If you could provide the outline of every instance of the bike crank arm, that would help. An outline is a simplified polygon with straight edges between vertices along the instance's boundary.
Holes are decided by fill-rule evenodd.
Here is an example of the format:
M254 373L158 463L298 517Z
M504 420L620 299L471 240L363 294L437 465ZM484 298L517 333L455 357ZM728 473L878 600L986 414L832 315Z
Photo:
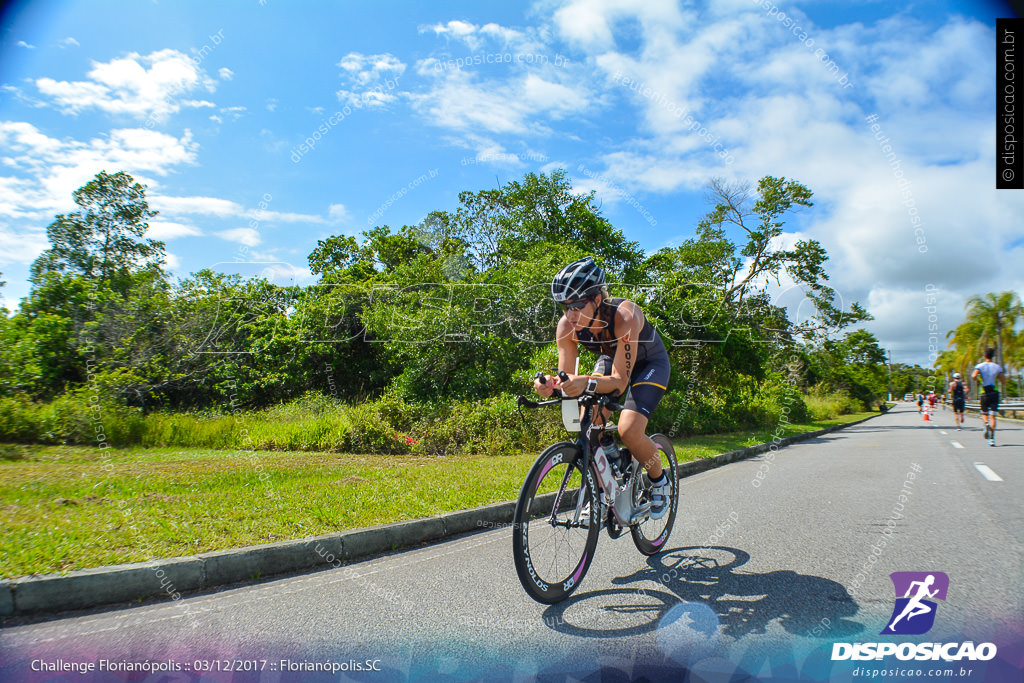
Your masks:
M643 522L649 519L651 503L649 502L644 502L641 506L634 511L629 520L629 527Z

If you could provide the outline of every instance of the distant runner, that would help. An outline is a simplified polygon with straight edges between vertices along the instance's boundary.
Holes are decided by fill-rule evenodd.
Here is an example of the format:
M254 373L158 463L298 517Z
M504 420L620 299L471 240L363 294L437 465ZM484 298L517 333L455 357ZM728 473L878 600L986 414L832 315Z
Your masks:
M962 381L962 376L958 373L954 373L953 380L949 385L948 390L952 398L952 407L957 430L960 431L964 420L964 416L966 399L969 393L968 387Z
M980 400L980 410L985 429L985 438L990 446L996 446L994 437L996 424L996 417L999 401L999 393L995 385L996 380L1006 383L1002 367L992 361L996 352L992 347L985 350L986 361L976 365L972 374L972 379L980 379L983 391Z
M918 392L917 397L917 403L919 410L919 414L922 413L923 406L924 400L924 395Z

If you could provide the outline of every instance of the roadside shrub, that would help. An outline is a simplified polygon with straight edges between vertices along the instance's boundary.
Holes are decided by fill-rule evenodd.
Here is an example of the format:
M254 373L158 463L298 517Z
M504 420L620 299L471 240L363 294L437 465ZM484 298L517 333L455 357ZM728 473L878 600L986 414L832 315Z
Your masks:
M862 411L863 407L860 401L854 398L844 391L838 391L828 394L821 394L813 391L806 399L811 418L814 421L830 419L843 415Z
M783 416L789 422L798 424L808 422L810 415L807 405L801 392L780 378L774 377L761 383L756 394L747 402L740 404L745 416L745 425L756 428L775 429L783 420Z
M517 396L505 394L477 401L458 403L447 406L425 405L423 415L412 431L418 442L412 451L433 455L470 454L507 455L524 451L539 450L552 441L568 437L561 424L560 412L557 406L537 409L524 409L522 417L517 409Z
M6 396L0 398L0 441L23 443L40 442L40 432L38 415L39 405L34 403L25 396Z

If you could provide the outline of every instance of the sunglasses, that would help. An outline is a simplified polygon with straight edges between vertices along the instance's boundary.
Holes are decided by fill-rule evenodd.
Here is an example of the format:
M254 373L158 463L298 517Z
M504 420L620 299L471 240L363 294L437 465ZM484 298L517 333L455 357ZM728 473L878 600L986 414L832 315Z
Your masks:
M571 302L566 302L561 304L562 308L566 311L573 310L579 310L585 307L589 303L593 300L593 297L589 297L587 298Z

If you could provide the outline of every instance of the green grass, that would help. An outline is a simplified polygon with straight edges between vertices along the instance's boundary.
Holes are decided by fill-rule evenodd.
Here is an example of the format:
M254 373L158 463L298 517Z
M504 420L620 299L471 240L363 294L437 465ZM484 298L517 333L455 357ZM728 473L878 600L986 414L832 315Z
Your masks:
M714 456L718 454L770 441L777 434L774 429L697 436L673 440L678 462L685 462ZM818 420L805 424L788 424L785 429L778 432L778 436L782 437L814 431L833 425L849 423L879 413L875 412L857 412L827 419Z
M355 455L319 452L281 452L164 448L93 449L89 447L0 445L0 575L9 577L40 574L183 555L308 536L427 516L515 499L536 452L502 457L476 456ZM766 441L773 434L763 430L675 440L679 461L683 462ZM868 416L867 412L804 425L790 425L787 435Z

